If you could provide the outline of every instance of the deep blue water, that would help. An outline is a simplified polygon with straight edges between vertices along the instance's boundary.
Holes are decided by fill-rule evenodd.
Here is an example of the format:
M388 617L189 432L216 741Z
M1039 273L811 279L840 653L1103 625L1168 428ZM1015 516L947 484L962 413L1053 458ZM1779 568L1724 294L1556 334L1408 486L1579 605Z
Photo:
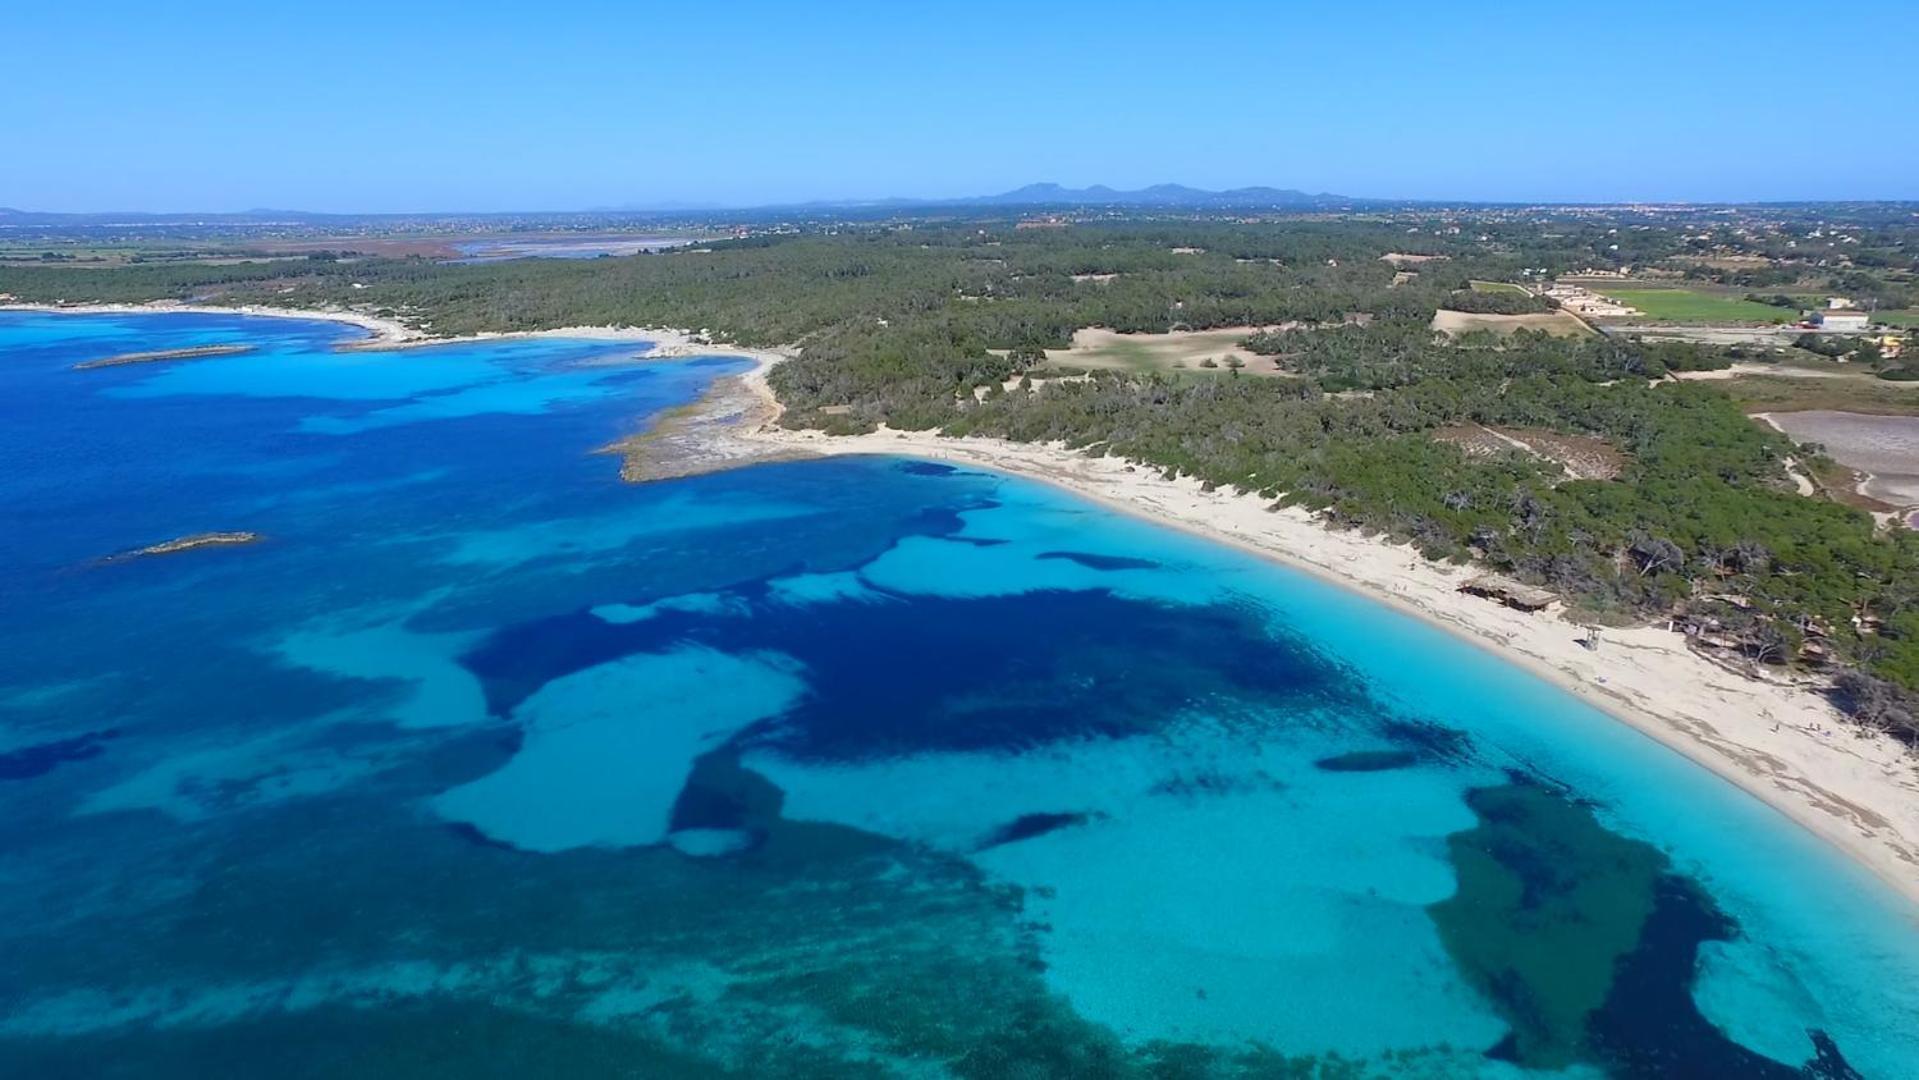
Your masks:
M358 332L326 323L205 316L0 315L0 499L8 509L0 588L0 1069L6 1075L1230 1076L1355 1063L1364 1075L1908 1075L1919 1056L1919 932L1910 906L1751 799L1583 704L1435 630L1313 580L1018 480L884 457L777 465L647 486L624 485L600 448L743 363L727 359L634 362L636 344L535 338L385 352L336 351ZM257 345L244 355L73 371L85 359L214 343ZM256 531L259 543L143 558L115 557L174 536Z

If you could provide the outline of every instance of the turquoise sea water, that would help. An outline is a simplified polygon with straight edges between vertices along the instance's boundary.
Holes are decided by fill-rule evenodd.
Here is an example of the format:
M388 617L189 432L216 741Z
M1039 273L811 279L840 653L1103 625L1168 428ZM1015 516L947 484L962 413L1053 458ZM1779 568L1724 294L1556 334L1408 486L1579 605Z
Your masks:
M334 351L358 331L323 323L208 316L71 316L0 313L0 500L8 508L0 617L0 1074L30 1076L1214 1076L1333 1075L1908 1076L1919 1057L1919 912L1763 806L1614 721L1473 647L1325 584L1018 480L899 458L797 463L646 486L620 485L615 460L590 453L743 363L725 358L633 363L634 344L536 339L372 353ZM256 345L243 355L73 371L88 358L214 343ZM176 535L257 531L258 544L136 559L111 557Z

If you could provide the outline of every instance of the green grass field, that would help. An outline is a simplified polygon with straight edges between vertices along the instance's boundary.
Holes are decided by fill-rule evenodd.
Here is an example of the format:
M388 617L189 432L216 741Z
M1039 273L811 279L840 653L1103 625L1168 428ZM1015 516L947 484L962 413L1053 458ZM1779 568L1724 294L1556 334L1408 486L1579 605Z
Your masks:
M1515 284L1476 280L1472 280L1468 282L1472 291L1489 293L1498 292L1509 292L1521 295L1529 295L1525 289Z
M1874 313L1875 321L1895 326L1906 327L1919 327L1919 309L1907 309L1903 310L1882 310Z
M1785 323L1796 320L1798 312L1737 298L1717 296L1685 289L1606 289L1601 290L1603 294L1638 309L1650 319L1679 322L1766 323Z

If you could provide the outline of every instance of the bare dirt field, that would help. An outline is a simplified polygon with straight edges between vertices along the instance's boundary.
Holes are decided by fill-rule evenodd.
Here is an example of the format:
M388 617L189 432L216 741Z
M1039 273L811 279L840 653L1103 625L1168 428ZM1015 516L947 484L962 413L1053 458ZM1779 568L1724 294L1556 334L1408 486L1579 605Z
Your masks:
M1068 367L1145 372L1150 371L1167 372L1176 370L1209 371L1204 362L1210 359L1221 373L1229 370L1228 357L1236 357L1244 363L1243 373L1269 376L1286 374L1272 357L1256 355L1240 345L1244 339L1268 327L1243 326L1197 331L1177 331L1161 334L1127 334L1101 328L1083 328L1075 332L1070 349L1047 351L1048 364Z
M1795 327L1769 327L1706 326L1690 327L1613 323L1606 328L1609 333L1640 337L1650 340L1673 340L1718 345L1755 344L1782 348L1788 346L1806 331Z
M1836 367L1821 367L1800 365L1736 362L1725 368L1700 371L1673 372L1674 378L1684 381L1723 381L1754 377L1767 377L1809 379L1849 379L1856 380L1871 377L1858 371L1851 371Z
M1621 475L1628 460L1627 456L1604 440L1595 437L1570 435L1534 428L1493 427L1476 424L1465 424L1436 429L1433 438L1461 447L1469 457L1487 457L1516 452L1561 466L1569 479L1611 480Z

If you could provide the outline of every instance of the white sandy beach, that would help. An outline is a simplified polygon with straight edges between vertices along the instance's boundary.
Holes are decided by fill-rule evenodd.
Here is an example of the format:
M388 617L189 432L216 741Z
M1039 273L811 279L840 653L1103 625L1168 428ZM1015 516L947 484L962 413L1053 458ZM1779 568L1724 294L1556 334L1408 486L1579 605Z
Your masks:
M311 310L252 306L199 305L165 301L145 303L55 304L0 302L0 310L28 311L64 314L153 314L166 313L244 315L260 317L306 319L345 322L364 328L373 335L374 340L368 343L387 346L430 341L425 333L394 319L340 309Z
M757 360L755 370L717 386L688 428L713 441L726 467L791 457L860 454L905 455L991 469L1050 483L1117 510L1167 524L1321 576L1415 615L1524 666L1737 784L1844 851L1910 898L1919 903L1919 762L1888 737L1860 735L1818 692L1821 679L1743 677L1692 653L1680 635L1655 627L1605 630L1597 652L1578 644L1586 630L1558 613L1526 614L1457 591L1477 571L1428 562L1412 548L1355 532L1328 529L1302 508L1270 509L1268 500L1223 489L1206 491L1191 477L1167 482L1157 470L1053 446L886 430L853 437L777 428L778 408L765 377L785 352L696 343L693 333L655 328L581 327L455 339L433 338L393 320L352 312L155 304L86 306L8 305L4 308L71 312L205 312L341 320L365 327L375 335L371 348L535 335L647 340L657 344L646 356L739 355Z
M238 315L344 322L363 328L371 335L367 340L348 343L345 347L358 350L381 350L464 342L530 338L576 338L643 341L655 343L647 357L670 358L719 353L760 357L771 354L722 346L696 344L694 333L666 328L598 326L576 326L535 331L487 332L454 337L439 336L395 318L346 309L297 309L248 305L225 306L160 301L136 304L74 304L0 303L0 311L30 311L63 314L157 314L168 313Z

